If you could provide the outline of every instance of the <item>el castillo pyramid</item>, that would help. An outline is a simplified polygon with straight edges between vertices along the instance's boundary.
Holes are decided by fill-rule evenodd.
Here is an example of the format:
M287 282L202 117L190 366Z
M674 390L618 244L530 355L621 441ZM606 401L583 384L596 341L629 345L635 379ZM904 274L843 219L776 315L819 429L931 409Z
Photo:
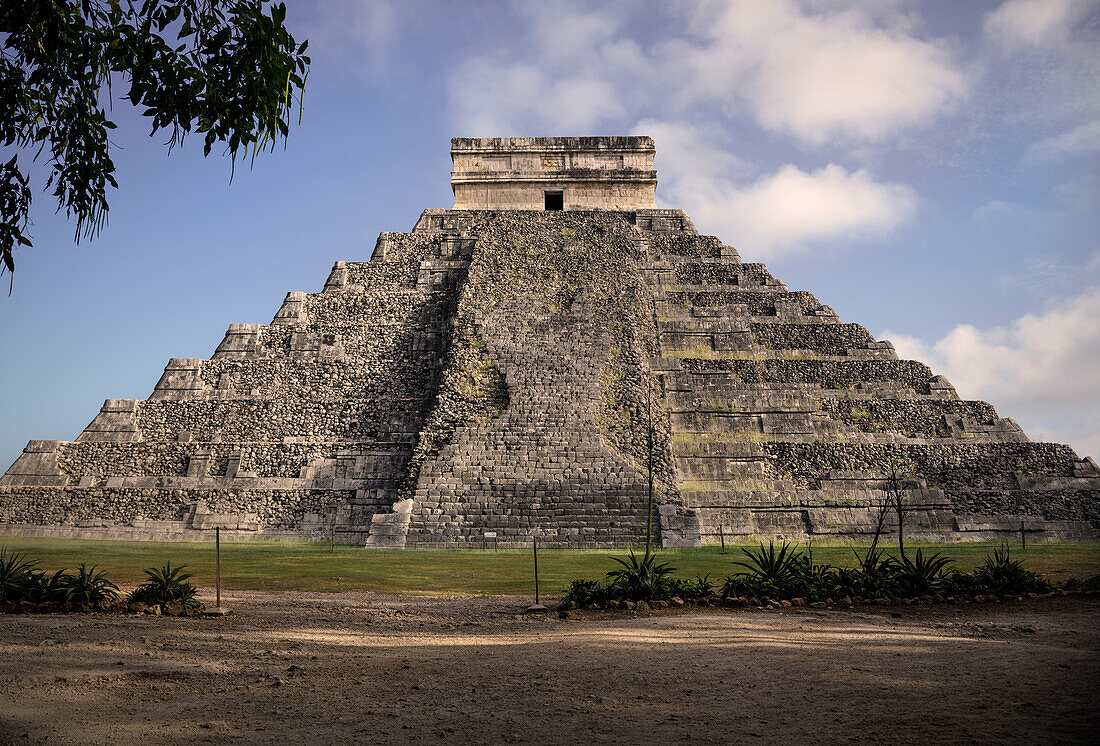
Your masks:
M715 237L701 236L682 210L655 209L654 142L648 137L452 139L454 208L426 210L410 233L382 233L368 262L337 261L320 292L289 292L270 324L232 324L210 359L171 359L147 400L110 399L74 442L33 440L0 480L0 534L181 539L211 535L215 526L234 536L330 537L376 546L528 542L533 535L562 547L636 543L646 530L652 462L655 525L664 546L692 546L740 537L860 537L873 531L888 474L904 475L907 533L930 539L993 539L1027 533L1028 540L1094 538L1100 525L1100 468L1065 445L1035 442L986 402L961 400L949 382L838 315L807 291L794 291Z

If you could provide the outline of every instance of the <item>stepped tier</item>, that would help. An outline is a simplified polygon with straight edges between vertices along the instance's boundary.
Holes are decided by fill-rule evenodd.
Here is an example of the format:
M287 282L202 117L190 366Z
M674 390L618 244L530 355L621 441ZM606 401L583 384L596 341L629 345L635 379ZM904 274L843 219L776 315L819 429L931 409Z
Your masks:
M889 474L902 474L908 487L909 529L930 538L991 537L1020 529L1053 538L1094 536L1100 514L1100 473L1092 459L1081 459L1067 446L1031 443L1013 419L1002 419L988 403L960 400L950 383L919 362L898 360L891 343L874 339L864 326L844 323L810 293L792 292L759 264L741 264L736 251L711 238L686 235L651 240L645 274L653 289L662 355L650 362L662 382L673 432L673 449L684 505L696 512L704 540L747 534L800 538L823 534L861 535L873 531Z
M984 402L961 400L949 382L918 361L899 360L893 347L804 291L795 291L715 237L700 236L682 210L639 209L565 211L427 210L410 233L382 233L368 262L336 262L320 292L289 292L269 324L232 324L209 359L172 359L147 400L109 400L75 441L32 441L0 480L0 531L25 534L173 538L205 536L216 526L236 536L338 537L372 546L480 544L488 532L513 545L536 536L560 546L602 546L643 541L648 517L652 458L653 521L665 546L691 546L729 536L864 536L874 528L889 475L897 477L908 497L907 531L929 539L999 538L1024 529L1032 540L1095 537L1100 523L1100 469L1067 446L1031 442L1018 425Z

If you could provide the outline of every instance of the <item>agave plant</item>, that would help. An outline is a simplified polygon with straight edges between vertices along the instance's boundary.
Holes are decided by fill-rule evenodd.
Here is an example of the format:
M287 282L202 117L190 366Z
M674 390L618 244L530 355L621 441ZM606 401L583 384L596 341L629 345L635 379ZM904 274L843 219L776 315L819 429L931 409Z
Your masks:
M850 575L845 577L845 595L861 595L865 597L891 596L894 584L894 567L895 561L873 542L864 555L852 548L857 561L857 566Z
M1030 570L1025 569L1020 561L1011 559L1009 547L1005 544L998 548L991 555L987 555L982 565L975 570L974 577L981 586L996 594L1016 594L1032 592L1042 593L1050 590L1050 584Z
M195 586L188 581L193 575L182 572L187 565L181 565L173 569L168 561L162 568L149 568L145 570L146 581L132 592L129 598L130 602L140 602L152 605L160 605L178 601L185 610L199 607Z
M907 596L935 593L943 589L947 583L945 568L954 561L937 553L925 556L919 548L913 558L903 556L900 561L892 562L893 578L898 590Z
M790 594L798 583L804 558L797 549L797 545L785 541L777 551L773 541L766 548L761 543L758 550L742 549L749 561L740 561L733 563L746 569L738 574L746 578L747 584L760 594L769 595L781 595Z
M697 576L694 582L690 584L692 588L692 596L695 598L709 598L715 595L715 585L710 579L709 573L702 576Z
M60 593L62 600L83 606L92 606L100 603L117 601L119 597L118 587L107 578L105 572L97 570L97 566L87 567L83 562L77 570L76 574L62 576L60 582Z
M44 571L34 571L29 574L26 589L26 599L32 602L39 603L64 600L65 588L68 576L63 568L51 574Z
M0 547L0 601L19 601L24 599L32 574L36 570L37 563L26 559L25 555L13 552L7 552Z
M726 578L719 592L720 598L732 598L751 595L756 591L746 581L746 576L743 574L735 574Z
M892 562L890 557L880 548L874 543L862 557L853 547L853 553L856 557L859 568L862 573L869 576L878 576L887 575L890 571Z
M655 554L648 553L639 558L632 550L627 558L612 557L622 567L607 573L611 592L623 600L638 601L646 601L660 599L668 595L669 574L675 570L666 563L657 563Z
M828 585L834 572L834 568L826 563L814 563L812 552L808 552L804 555L798 555L796 566L797 573L806 584L815 587L824 587Z
M828 594L836 597L863 595L865 585L863 571L858 567L852 568L842 567L835 568L828 578L825 588Z

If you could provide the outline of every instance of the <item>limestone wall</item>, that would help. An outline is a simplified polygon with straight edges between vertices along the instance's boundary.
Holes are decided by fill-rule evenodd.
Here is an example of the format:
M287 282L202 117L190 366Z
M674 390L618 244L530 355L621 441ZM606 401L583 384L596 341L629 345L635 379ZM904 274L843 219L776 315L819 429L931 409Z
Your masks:
M513 210L544 210L545 192L562 192L564 210L625 210L646 208L654 206L656 182L646 183L594 178L582 180L550 180L474 182L454 185L455 204L453 209L462 210L506 209Z
M587 137L580 138L453 138L451 152L454 169L451 178L456 210L544 210L546 192L562 193L564 210L630 210L654 207L656 174L652 169L655 151L652 139L647 137Z

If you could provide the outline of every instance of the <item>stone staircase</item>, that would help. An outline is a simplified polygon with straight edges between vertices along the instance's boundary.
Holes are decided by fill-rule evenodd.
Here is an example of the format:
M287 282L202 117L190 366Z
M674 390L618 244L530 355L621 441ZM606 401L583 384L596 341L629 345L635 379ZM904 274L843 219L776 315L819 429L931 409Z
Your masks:
M416 492L408 543L480 543L486 531L494 533L501 544L526 544L535 533L546 546L602 546L637 542L646 514L648 487L645 475L610 450L593 418L600 398L598 375L609 354L607 342L592 325L590 310L582 298L567 308L552 314L528 307L510 307L482 320L479 327L488 354L508 384L508 407L490 421L460 428L440 453L423 467Z

